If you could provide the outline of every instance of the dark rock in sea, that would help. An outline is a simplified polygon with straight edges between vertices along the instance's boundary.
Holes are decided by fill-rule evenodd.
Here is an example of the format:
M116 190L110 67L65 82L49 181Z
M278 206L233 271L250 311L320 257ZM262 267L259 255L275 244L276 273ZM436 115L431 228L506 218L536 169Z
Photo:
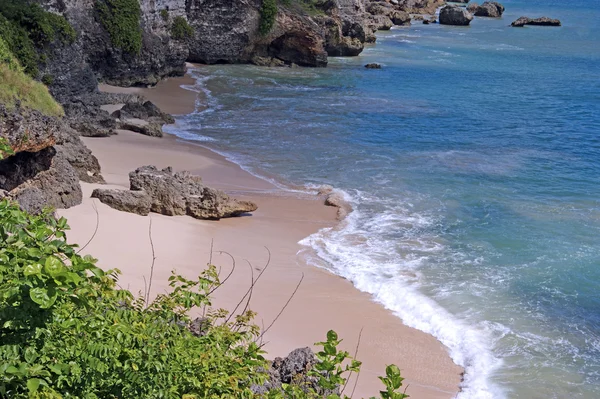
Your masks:
M490 17L497 18L501 17L505 9L503 5L497 2L491 1L487 1L482 4L476 7L472 7L477 4L475 3L466 8L468 11L473 13L475 16L484 17Z
M522 27L526 25L549 26L561 26L561 22L557 19L553 19L546 17L542 17L534 19L527 17L521 17L511 23L511 26L516 27Z
M477 11L480 6L478 3L474 2L472 3L468 3L470 4L466 7L467 11L473 14Z
M239 201L231 198L222 191L206 187L200 177L192 175L188 172L173 173L171 168L160 170L153 166L145 166L137 169L129 174L130 184L130 189L134 191L144 190L152 199L151 211L171 216L176 215L187 215L200 219L218 219L226 217L238 216L242 214L257 210L257 205L249 201Z
M452 0L453 3L460 3L464 4L469 3L469 0Z
M428 20L423 20L423 24L430 24L430 21Z
M468 26L473 19L473 15L467 11L464 7L452 6L446 6L440 10L439 17L439 24L449 25Z
M95 189L90 197L99 199L103 203L115 209L144 216L149 214L151 206L151 197L144 191L119 190L115 189Z
M285 66L285 62L279 59L271 57L262 57L256 56L251 59L251 63L258 66L271 67L281 67Z
M370 69L381 69L381 65L377 63L370 63L365 65L365 68Z
M393 10L395 11L391 12L389 16L392 21L395 25L410 25L411 21L410 13L409 15L406 11L401 11Z

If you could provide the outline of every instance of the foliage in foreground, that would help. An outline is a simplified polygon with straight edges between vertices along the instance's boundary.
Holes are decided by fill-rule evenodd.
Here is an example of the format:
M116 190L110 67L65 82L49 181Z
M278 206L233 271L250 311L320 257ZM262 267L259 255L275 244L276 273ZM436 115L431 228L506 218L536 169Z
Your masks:
M19 63L12 54L6 42L0 36L0 104L4 104L9 109L14 109L18 102L22 107L37 110L46 115L53 116L59 116L63 115L63 109L54 99L49 92L47 87L43 84L34 80L24 72Z
M140 4L138 0L96 0L95 7L101 23L109 34L113 46L133 55L139 54L142 47L142 32L140 24L141 14Z
M48 212L33 217L5 200L0 202L0 397L21 398L156 398L198 399L203 398L314 398L326 396L330 399L340 398L338 391L346 385L348 374L359 370L360 363L336 348L340 341L333 331L328 332L326 342L319 343L323 349L317 353L318 362L308 373L309 383L288 384L261 395L254 394L251 388L265 383L268 364L259 345L260 330L252 322L254 312L247 310L233 317L224 310L211 308L210 293L220 285L216 267L210 266L194 281L175 274L170 279L170 292L160 295L151 304L116 285L118 270L104 271L97 267L95 259L77 254L77 247L66 243L65 233L68 228L65 218L56 219ZM404 399L406 395L398 391L403 383L397 366L388 366L381 395L385 399ZM205 316L193 335L189 327L192 322L189 315L192 310L205 312Z

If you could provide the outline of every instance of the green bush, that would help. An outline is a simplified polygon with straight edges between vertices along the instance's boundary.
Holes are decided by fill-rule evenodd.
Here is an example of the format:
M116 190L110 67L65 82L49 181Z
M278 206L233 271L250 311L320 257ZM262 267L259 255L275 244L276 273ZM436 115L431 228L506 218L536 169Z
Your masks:
M67 223L64 218L56 220L49 211L35 217L22 211L4 199L0 204L0 342L0 397L21 398L163 398L182 399L221 398L317 399L327 392L329 399L340 398L349 373L359 372L360 363L336 347L341 342L331 330L317 355L318 362L303 381L296 381L262 395L254 395L251 387L266 382L268 364L258 342L262 332L251 322L255 314L247 309L233 318L225 310L211 308L210 294L220 283L216 267L210 266L193 280L174 274L170 278L170 291L160 295L151 303L117 287L118 270L103 271L97 267L95 258L79 255L78 248L66 242ZM383 399L402 399L407 396L398 392L403 382L398 368L390 365L381 379L387 389L381 393ZM190 330L192 310L204 312L205 316L195 327L194 335Z
M44 61L42 56L46 46L58 39L64 43L72 43L76 37L76 32L63 16L44 11L38 4L14 0L1 0L0 5L0 36L4 39L27 73L32 76L37 76L38 64Z
M12 54L6 42L0 36L0 103L5 105L9 109L14 109L18 101L22 107L38 110L46 115L53 116L60 116L64 113L62 108L53 98L48 91L48 88L43 84L34 80L24 72L22 67Z
M174 39L179 40L183 40L187 38L191 38L194 32L192 27L189 24L185 18L181 16L174 17L173 23L171 29L171 34Z
M266 35L270 32L274 25L277 13L277 4L276 0L262 0L262 3L260 11L260 20L259 31L262 35Z
M169 13L167 9L163 9L160 11L160 15L163 21L167 22L169 18Z
M109 34L113 46L133 55L139 54L142 46L142 31L140 26L141 10L138 0L96 0L95 5L101 23Z

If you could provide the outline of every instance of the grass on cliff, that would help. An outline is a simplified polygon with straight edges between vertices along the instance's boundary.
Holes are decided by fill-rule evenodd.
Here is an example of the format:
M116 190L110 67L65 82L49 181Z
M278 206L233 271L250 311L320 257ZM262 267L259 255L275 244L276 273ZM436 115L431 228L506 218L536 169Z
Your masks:
M142 30L140 25L141 13L141 9L138 0L96 0L95 7L101 23L109 34L113 46L120 49L132 55L136 55L140 53L142 46Z
M37 110L46 115L51 116L62 116L64 112L62 108L54 99L49 92L47 87L43 84L34 80L28 75L23 70L17 59L13 56L6 42L0 36L0 103L5 105L9 109L14 109L19 103L21 107Z
M102 271L91 256L80 256L81 249L66 242L68 226L65 218L55 219L50 210L38 215L26 214L15 204L3 199L0 203L0 344L0 397L17 399L104 398L154 398L177 399L221 398L270 399L348 399L344 392L350 374L359 373L360 363L338 347L341 341L335 332L329 330L325 341L317 344L322 349L316 353L316 363L294 377L293 381L278 388L262 385L267 381L269 365L262 347L262 336L270 327L263 331L251 321L255 315L249 307L256 278L233 312L211 308L211 294L223 283L215 266L209 265L197 278L189 279L174 273L169 279L170 289L150 302L148 293L137 297L117 285L118 270ZM380 399L402 399L408 396L401 392L402 380L398 367L391 365L386 368ZM203 318L192 320L190 311L202 314ZM256 385L264 388L262 394L254 394Z
M72 43L76 37L76 32L64 17L44 10L37 4L21 0L0 0L0 35L23 67L25 72L32 76L37 76L39 64L44 62L46 57L45 50L48 45L58 40L64 43Z

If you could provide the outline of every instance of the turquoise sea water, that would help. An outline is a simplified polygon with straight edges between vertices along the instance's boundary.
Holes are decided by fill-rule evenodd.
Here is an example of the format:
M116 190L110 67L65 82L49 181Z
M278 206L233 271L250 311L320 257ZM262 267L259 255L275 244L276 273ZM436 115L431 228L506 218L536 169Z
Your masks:
M327 69L274 69L249 66L213 66L197 69L198 87L209 95L210 110L180 118L174 134L198 140L235 160L254 173L275 178L284 186L298 188L330 184L346 193L355 210L338 228L325 230L305 239L303 255L311 262L345 277L398 315L407 324L433 334L447 346L453 359L468 370L460 398L600 398L600 22L599 4L593 0L505 0L506 12L502 20L476 18L468 28L418 24L378 34L378 42L356 58L332 59ZM561 18L562 28L529 27L520 29L507 26L520 15ZM366 70L362 66L370 61L383 64L382 70Z

